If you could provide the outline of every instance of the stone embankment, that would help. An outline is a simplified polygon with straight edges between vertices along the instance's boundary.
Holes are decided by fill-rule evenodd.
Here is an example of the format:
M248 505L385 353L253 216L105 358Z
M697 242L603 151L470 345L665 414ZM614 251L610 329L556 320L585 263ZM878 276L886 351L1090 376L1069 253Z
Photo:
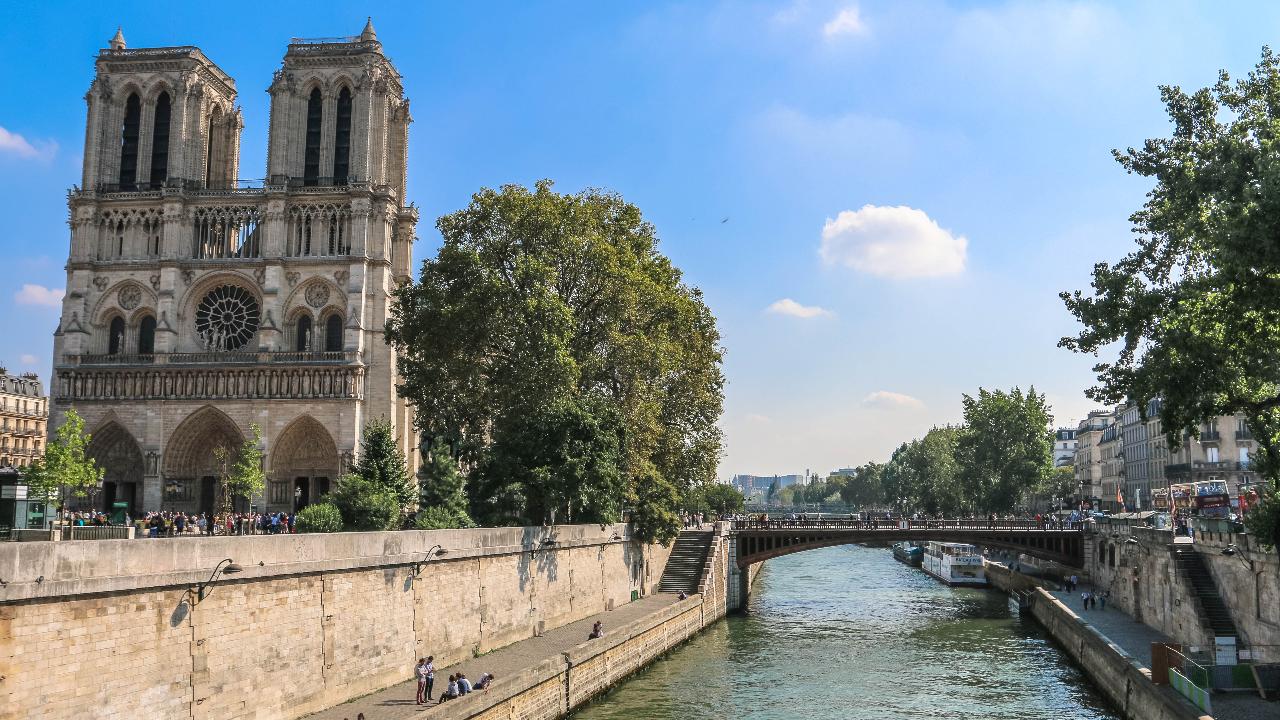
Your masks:
M1004 564L988 563L987 574L993 586L1017 596L1028 606L1033 617L1067 653L1092 681L1123 714L1126 720L1213 720L1208 716L1202 715L1196 707L1169 688L1156 685L1151 681L1151 671L1142 662L1100 632L1041 586L1040 580L1009 570Z
M626 525L248 537L0 543L0 718L83 718L88 707L96 718L133 718L141 711L154 717L223 720L238 718L296 718L406 681L417 658L433 653L439 666L450 665L623 606L655 591L670 549L629 541ZM540 704L544 695L567 700L546 705L548 711L569 707L725 613L725 544L717 534L712 571L697 595L612 632L609 642L583 648L499 682L489 694L510 706ZM221 578L200 599L194 591L228 557L243 570Z

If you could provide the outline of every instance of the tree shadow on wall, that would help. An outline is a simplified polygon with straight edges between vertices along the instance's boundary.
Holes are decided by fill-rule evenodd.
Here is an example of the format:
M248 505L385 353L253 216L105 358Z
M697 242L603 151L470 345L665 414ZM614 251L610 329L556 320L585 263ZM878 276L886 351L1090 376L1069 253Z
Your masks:
M518 562L519 586L522 592L526 591L535 574L545 576L549 582L558 580L558 568L559 562L558 553L554 551L560 548L554 527L543 527L526 527L522 529L521 545L524 549Z

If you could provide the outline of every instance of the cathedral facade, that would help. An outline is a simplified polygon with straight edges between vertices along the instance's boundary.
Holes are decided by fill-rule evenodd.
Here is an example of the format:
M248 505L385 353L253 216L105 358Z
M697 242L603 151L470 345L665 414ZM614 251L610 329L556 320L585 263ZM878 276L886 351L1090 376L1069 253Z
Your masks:
M291 511L321 497L354 460L367 421L390 419L413 470L417 460L411 408L396 394L396 358L382 334L394 289L409 278L418 211L405 200L409 107L401 81L369 23L358 37L292 40L270 85L271 104L265 179L250 183L239 180L240 115L235 81L194 46L129 49L120 31L97 56L95 77L86 98L88 108L82 183L69 192L70 247L65 298L54 344L51 428L74 407L92 435L90 452L106 470L103 486L89 501L102 508L126 501L134 513L150 510L215 511L221 495L216 448L238 449L258 425L268 481L262 497L237 499L238 507Z

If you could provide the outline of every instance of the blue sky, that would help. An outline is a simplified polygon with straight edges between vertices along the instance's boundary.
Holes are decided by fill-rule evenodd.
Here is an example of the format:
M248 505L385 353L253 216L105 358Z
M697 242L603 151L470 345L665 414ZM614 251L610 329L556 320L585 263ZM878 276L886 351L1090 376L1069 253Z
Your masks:
M885 458L898 443L960 416L960 394L979 387L1034 386L1047 393L1061 423L1079 418L1093 406L1083 396L1093 362L1055 347L1074 325L1055 294L1086 286L1093 262L1120 257L1132 245L1127 216L1141 204L1147 184L1123 173L1109 152L1168 132L1156 85L1205 86L1221 67L1240 75L1256 62L1262 45L1276 40L1280 5L1158 2L1111 5L1087 2L800 2L488 3L377 3L373 21L412 98L409 196L423 211L415 257L432 255L440 241L430 219L462 207L476 188L553 178L562 192L598 186L620 191L658 226L664 250L703 291L720 322L727 354L726 451L720 474L816 471ZM290 37L358 34L367 13L348 2L217 3L124 2L69 4L48 2L10 6L0 30L0 195L7 227L0 240L9 271L0 276L4 365L48 377L68 238L65 191L79 180L85 105L95 55L120 24L131 47L195 44L236 79L245 115L240 176L261 178L265 164L267 87Z

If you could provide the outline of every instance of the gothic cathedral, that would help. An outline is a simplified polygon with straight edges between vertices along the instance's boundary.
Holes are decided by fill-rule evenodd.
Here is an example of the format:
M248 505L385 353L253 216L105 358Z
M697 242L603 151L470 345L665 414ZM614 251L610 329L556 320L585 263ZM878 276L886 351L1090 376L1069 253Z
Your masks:
M417 465L411 408L396 395L396 357L382 337L393 289L409 279L418 211L405 200L409 107L399 74L385 55L370 22L358 37L292 40L272 81L266 178L253 184L240 181L239 146L242 123L235 82L196 47L128 48L120 31L99 54L88 101L82 184L69 193L70 248L65 299L54 343L53 427L74 407L92 434L90 452L106 470L102 489L90 501L101 508L125 501L135 515L146 510L213 511L220 506L218 447L238 449L256 424L261 430L267 480L264 497L236 499L237 508L289 512L323 496L356 455L366 421L390 419L413 472Z

